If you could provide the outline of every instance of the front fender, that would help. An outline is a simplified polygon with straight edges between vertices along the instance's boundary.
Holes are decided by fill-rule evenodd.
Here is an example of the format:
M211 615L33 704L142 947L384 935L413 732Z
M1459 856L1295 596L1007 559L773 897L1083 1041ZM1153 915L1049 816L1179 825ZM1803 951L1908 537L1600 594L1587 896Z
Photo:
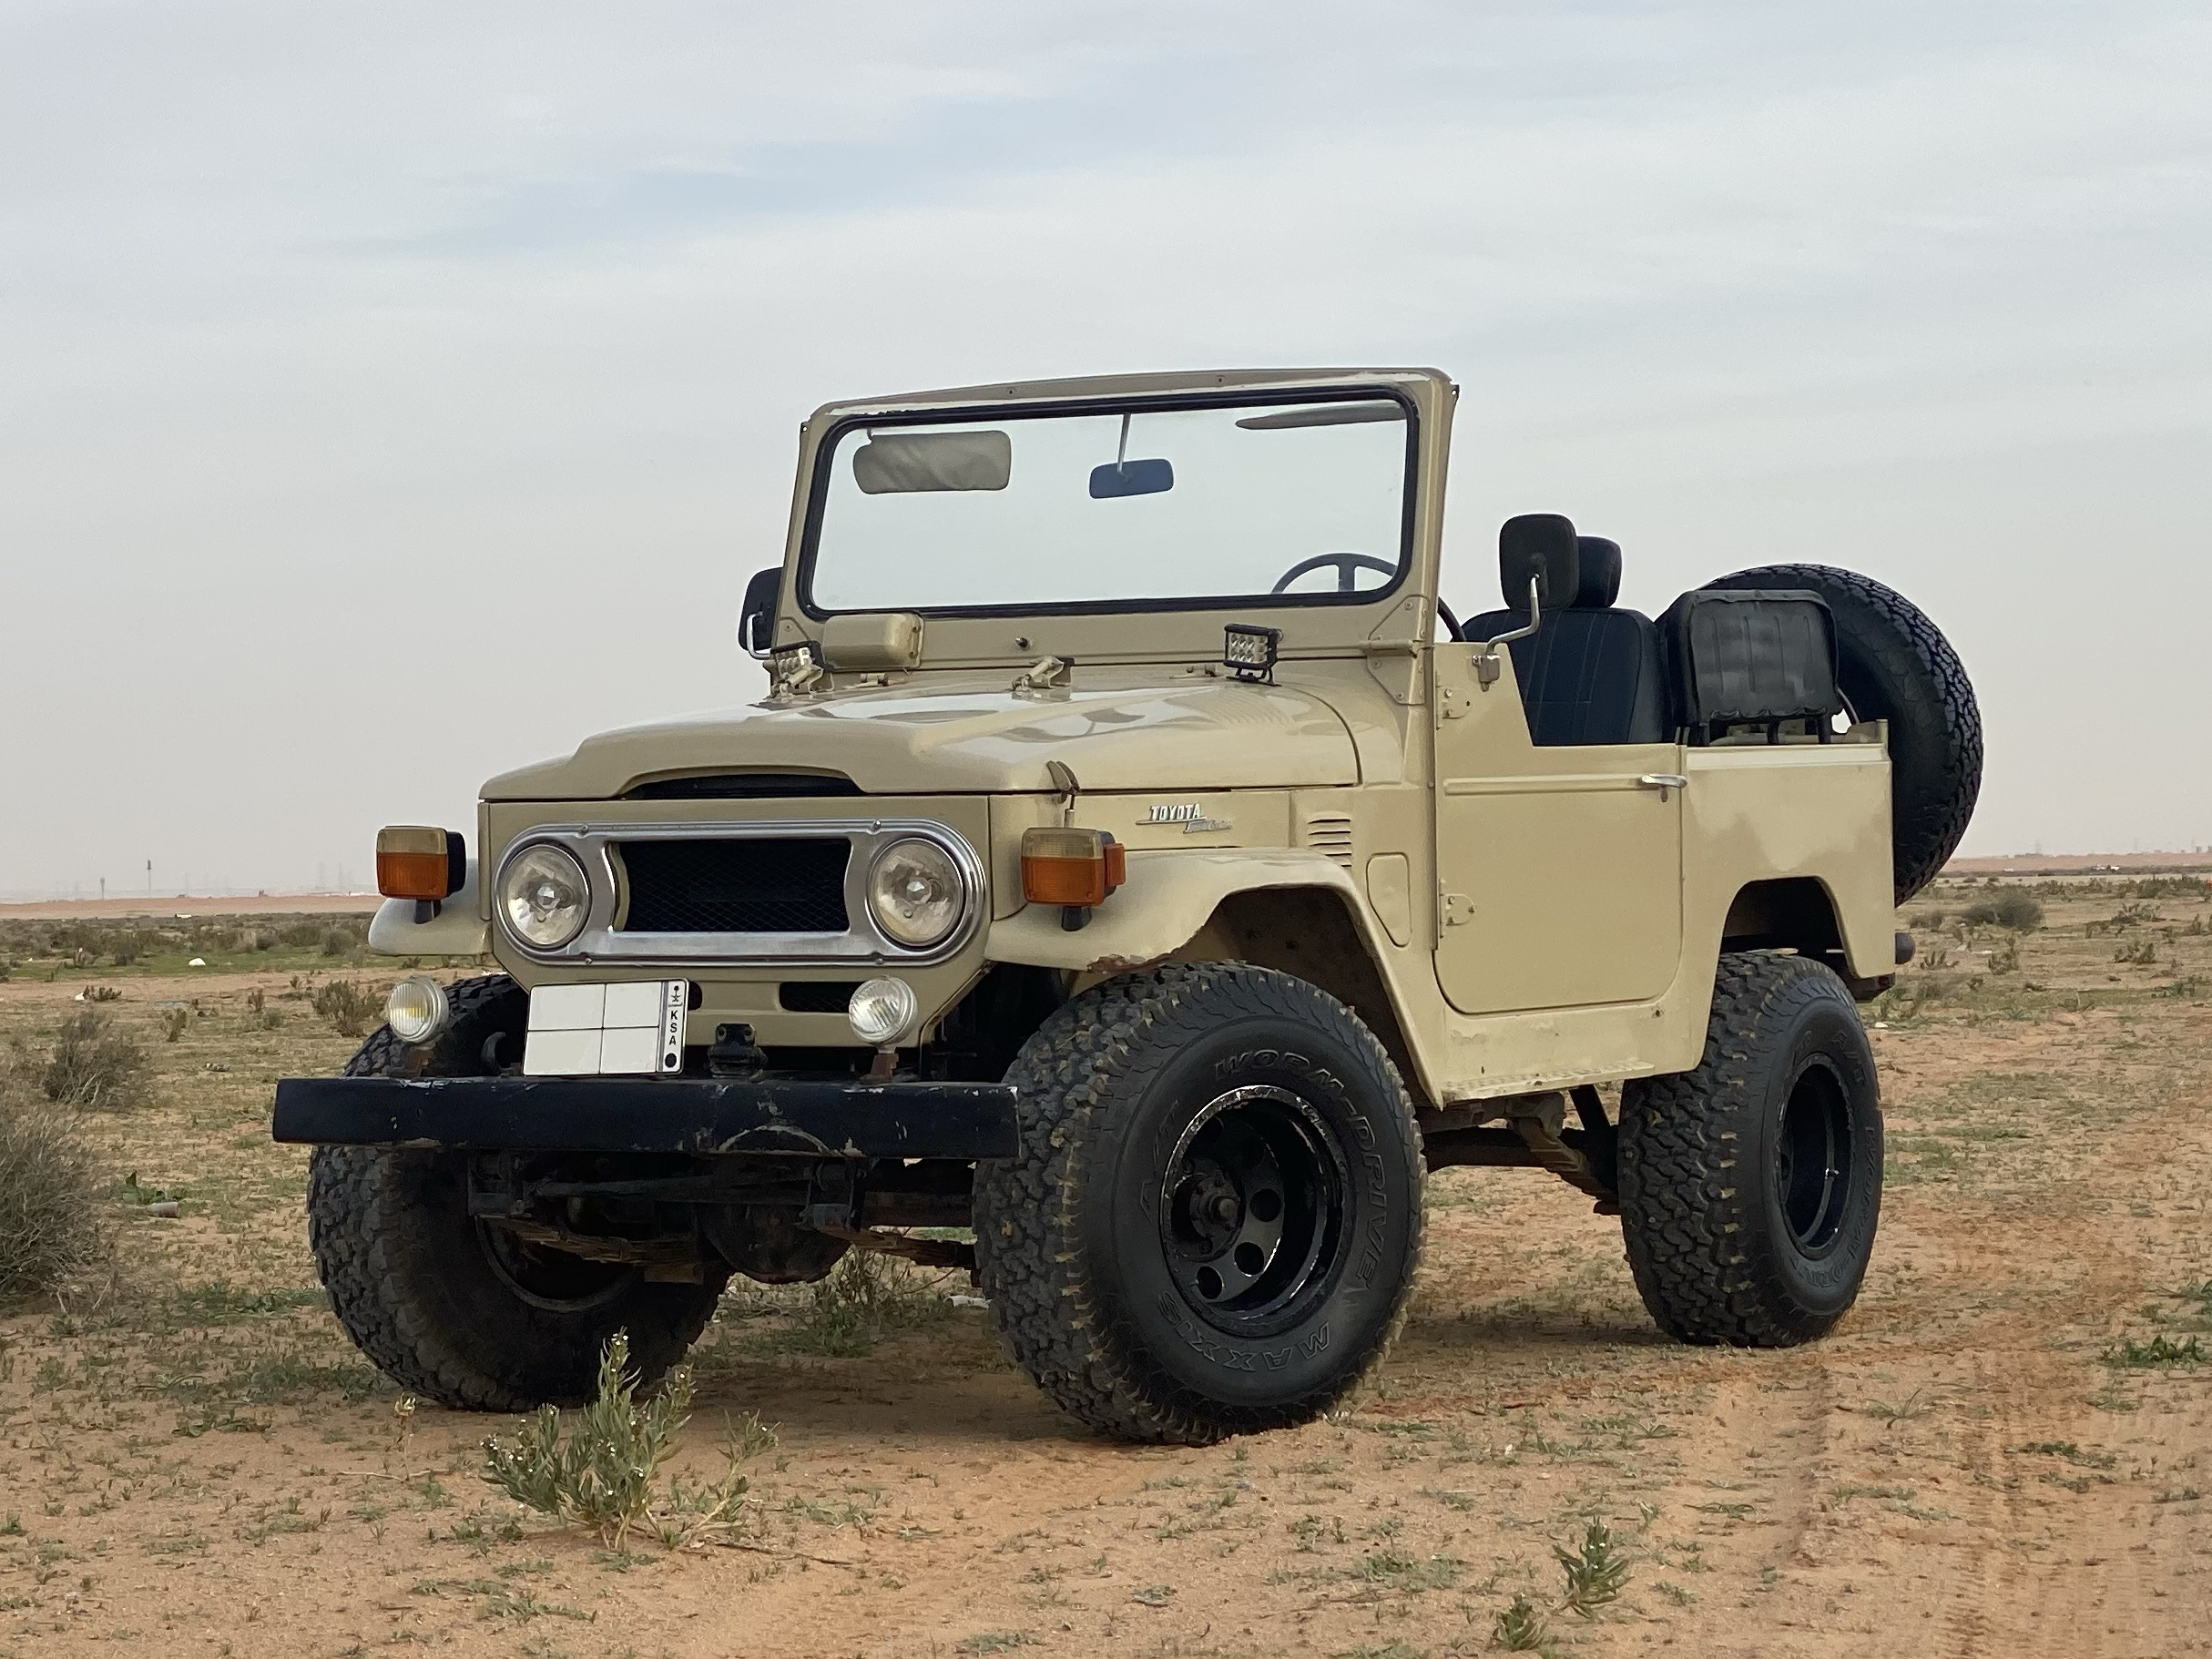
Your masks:
M1239 892L1280 888L1329 889L1341 893L1364 930L1368 914L1351 876L1323 854L1288 849L1215 850L1132 851L1127 854L1127 879L1080 931L1066 931L1056 906L1031 904L1009 918L991 924L985 954L994 961L1086 972L1118 972L1167 957L1205 928L1223 901Z
M368 949L381 954L402 956L474 956L490 951L489 926L479 915L478 861L472 856L467 861L464 886L442 902L437 915L425 922L416 921L416 901L387 898L372 917L368 936Z

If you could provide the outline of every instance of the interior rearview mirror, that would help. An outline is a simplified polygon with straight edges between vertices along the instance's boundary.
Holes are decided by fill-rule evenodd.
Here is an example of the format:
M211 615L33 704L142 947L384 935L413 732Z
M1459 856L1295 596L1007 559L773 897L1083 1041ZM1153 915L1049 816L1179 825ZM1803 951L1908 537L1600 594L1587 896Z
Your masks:
M773 566L757 573L748 581L739 619L739 641L741 648L757 656L766 654L770 647L780 586L781 566Z
M1011 470L1011 439L1004 431L904 432L874 433L852 455L854 481L863 494L1002 491L1008 486Z
M1089 475L1089 495L1095 499L1110 499L1163 493L1173 488L1174 477L1171 463L1164 457L1105 463L1093 469Z

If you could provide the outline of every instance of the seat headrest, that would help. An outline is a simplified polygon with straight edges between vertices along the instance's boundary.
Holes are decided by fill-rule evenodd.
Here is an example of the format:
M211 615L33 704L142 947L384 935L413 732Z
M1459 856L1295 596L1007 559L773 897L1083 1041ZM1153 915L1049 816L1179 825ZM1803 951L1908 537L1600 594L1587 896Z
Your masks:
M1574 608L1611 608L1617 599L1622 568L1621 550L1617 543L1607 538L1577 535L1579 582L1570 606Z
M1573 603L1581 586L1579 543L1571 520L1561 514L1532 514L1510 517L1501 528L1499 543L1502 589L1508 610L1527 611L1531 581L1535 581L1542 607L1551 609Z

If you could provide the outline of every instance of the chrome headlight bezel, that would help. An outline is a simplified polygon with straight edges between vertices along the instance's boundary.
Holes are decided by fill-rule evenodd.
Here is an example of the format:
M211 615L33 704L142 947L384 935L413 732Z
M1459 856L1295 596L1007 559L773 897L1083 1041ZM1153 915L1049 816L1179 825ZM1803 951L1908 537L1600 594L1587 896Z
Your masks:
M386 997L385 1022L396 1039L413 1047L431 1043L445 1030L451 1020L451 1001L443 984L427 974L412 974L397 982Z
M939 945L957 932L974 901L973 888L960 860L935 839L910 835L885 844L871 860L864 879L865 901L872 924L895 949L920 953ZM950 890L951 901L941 926L913 930L892 904L881 881L887 865L901 857L921 863Z
M549 840L532 840L511 848L501 864L493 904L504 931L526 950L540 953L555 952L568 947L583 933L591 918L598 896L585 861L569 849ZM572 878L579 898L573 909L573 923L556 933L537 936L525 931L515 915L520 896L516 887L528 868L537 860L557 860L561 875Z

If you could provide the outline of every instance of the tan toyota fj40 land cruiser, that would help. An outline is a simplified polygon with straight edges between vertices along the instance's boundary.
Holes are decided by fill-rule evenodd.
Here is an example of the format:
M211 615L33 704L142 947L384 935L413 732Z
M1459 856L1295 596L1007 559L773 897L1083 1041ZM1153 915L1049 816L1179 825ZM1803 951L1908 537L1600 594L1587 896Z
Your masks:
M1620 1215L1636 1285L1659 1325L1687 1341L1790 1345L1825 1333L1853 1301L1874 1243L1883 1164L1877 1078L1857 1012L1911 952L1892 916L1955 847L1978 787L1979 717L1958 659L1921 612L1881 585L1820 565L1758 568L1684 595L1656 622L1615 606L1621 551L1552 514L1511 519L1499 539L1504 608L1458 620L1437 592L1453 386L1433 371L1167 374L973 388L829 405L804 424L785 559L748 588L739 635L771 680L760 703L612 733L485 785L474 836L416 827L382 832L374 948L395 954L492 952L505 972L449 986L410 977L345 1076L279 1085L276 1137L314 1144L308 1223L336 1314L365 1353L404 1388L456 1407L505 1410L582 1397L615 1329L648 1377L679 1359L734 1271L775 1283L819 1278L851 1247L973 1267L1012 1353L1064 1408L1113 1434L1189 1441L1305 1420L1337 1401L1380 1357L1402 1318L1420 1251L1424 1169L1456 1163L1541 1166ZM1621 1081L1617 1122L1595 1087Z

